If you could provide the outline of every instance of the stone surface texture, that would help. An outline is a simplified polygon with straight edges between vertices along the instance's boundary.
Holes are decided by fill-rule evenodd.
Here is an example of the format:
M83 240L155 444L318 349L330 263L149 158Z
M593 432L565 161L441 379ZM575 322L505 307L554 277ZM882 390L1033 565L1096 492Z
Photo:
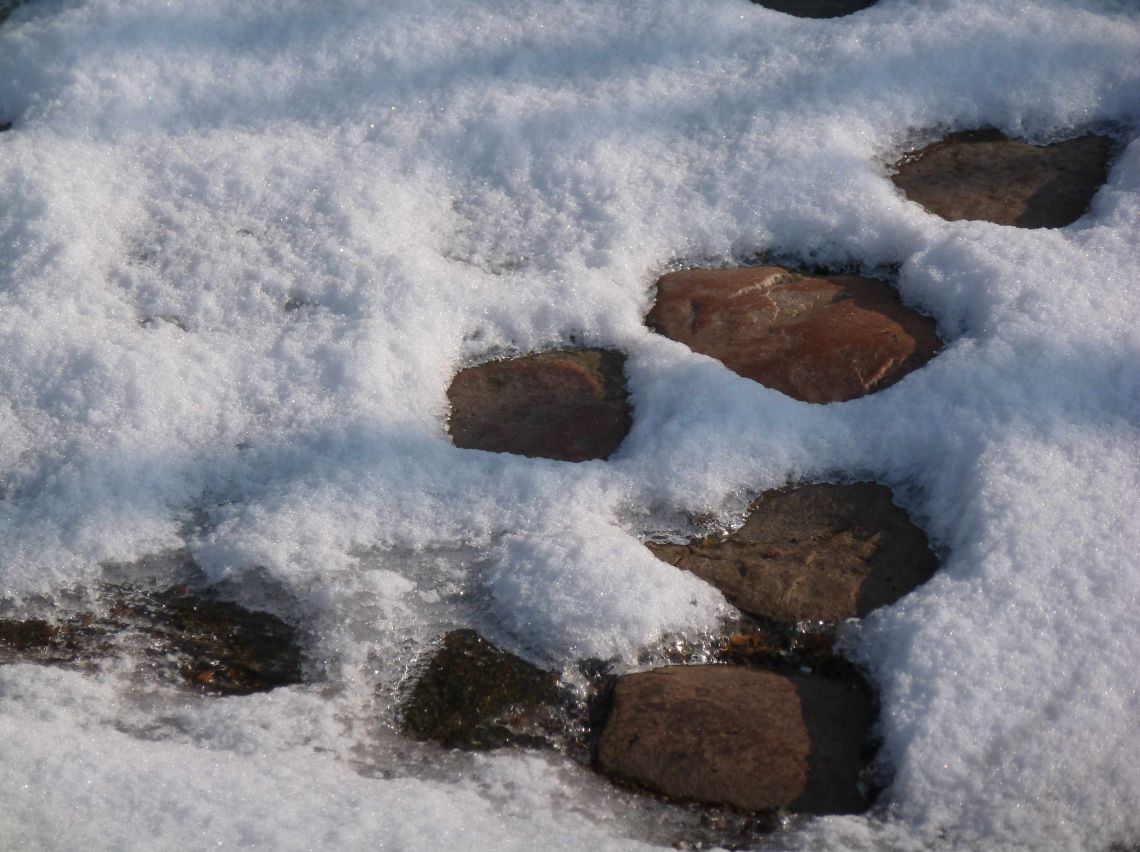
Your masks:
M806 277L775 266L726 269L694 269L670 273L658 280L656 303L646 319L650 327L700 353L714 357L741 375L805 402L822 403L850 400L887 387L928 361L940 347L934 321L903 306L892 288L876 280L852 276Z
M455 446L570 461L608 458L617 449L631 427L632 419L624 377L624 354L610 350L583 349L548 352L483 364L462 370L456 375L447 393L452 407L449 427Z
M0 664L17 662L92 667L109 658L131 658L156 681L179 681L199 691L217 695L242 695L302 682L302 656L294 628L270 613L253 611L181 585L157 592L126 586L109 586L101 591L106 613L74 613L54 623L39 619L17 620L0 619Z
M599 739L596 764L602 772L679 799L728 805L752 811L774 808L817 814L858 813L869 805L858 788L868 730L873 720L873 703L863 689L843 681L783 675L744 666L670 666L619 678L614 686L612 710Z
M938 564L923 532L911 523L906 513L893 503L890 489L872 482L842 485L820 484L767 492L754 502L744 525L729 536L695 541L685 545L647 544L658 558L692 572L721 590L729 601L750 615L787 623L808 620L834 622L865 615L879 606L890 604L930 578Z
M471 630L463 629L448 634L404 702L401 714L404 730L418 739L437 741L446 747L470 750L490 749L510 745L537 747L549 744L551 737L561 734L565 725L562 715L564 696L555 673L542 670L495 646Z
M977 130L952 134L899 163L892 179L911 200L947 220L980 220L1026 228L1059 228L1073 223L1086 212L1094 195L1106 179L1114 143L1110 137L1090 134L1042 147L1007 138L997 130Z
M799 17L816 18L828 18L844 16L872 6L877 0L752 0L752 2L765 7Z

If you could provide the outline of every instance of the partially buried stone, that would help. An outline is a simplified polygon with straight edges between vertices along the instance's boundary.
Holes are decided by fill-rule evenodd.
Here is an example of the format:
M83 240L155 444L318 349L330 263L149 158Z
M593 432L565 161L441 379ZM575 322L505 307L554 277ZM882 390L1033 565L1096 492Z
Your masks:
M767 492L754 501L745 525L727 537L694 541L687 545L653 544L647 545L660 559L696 574L722 591L732 604L750 615L786 623L807 620L833 622L864 615L880 606L890 604L930 578L938 564L923 532L911 523L906 513L894 504L889 488L872 482L845 485L821 484Z
M301 653L293 627L273 615L246 609L179 585L156 594L128 586L113 586L102 590L108 614L80 613L54 624L41 620L0 620L0 664L17 662L90 666L107 657L127 655L143 660L159 678L175 678L198 690L212 694L241 695L301 682Z
M632 422L624 376L624 355L611 350L586 349L549 352L487 363L462 370L455 377L447 393L452 406L449 427L455 446L570 461L607 458L617 449L628 432Z
M751 0L756 4L795 16L811 18L828 18L844 16L872 6L877 0Z
M210 599L180 586L164 592L131 600L117 612L119 617L135 624L145 632L158 647L178 660L180 674L187 683L208 692L233 695L265 691L281 686L300 683L302 678L301 654L294 631L286 622L269 613L248 610L234 603Z
M1108 163L1115 143L1107 136L1090 134L1040 147L1008 138L996 130L985 129L952 134L900 162L892 180L911 200L947 220L980 220L1026 228L1059 228L1070 224L1085 214L1096 191L1107 179Z
M612 710L598 739L597 766L603 773L644 786L674 798L711 804L726 804L749 811L779 808L814 814L859 813L869 805L859 788L867 736L873 717L873 701L860 686L836 680L780 675L750 667L715 666L673 666L619 678L614 686Z
M727 269L693 269L666 274L657 283L657 301L646 319L650 327L700 353L714 357L739 374L802 401L820 403L849 400L885 388L928 361L941 346L933 320L901 305L893 289L876 280L852 276L805 277L776 266Z
M14 651L26 651L34 649L44 649L51 645L58 632L58 628L46 621L37 619L21 620L0 620L0 648L10 649Z
M404 731L418 739L436 741L446 747L470 750L490 749L511 745L538 747L549 745L565 725L562 716L566 698L555 673L542 670L488 642L472 630L463 629L449 633L404 702L401 713Z

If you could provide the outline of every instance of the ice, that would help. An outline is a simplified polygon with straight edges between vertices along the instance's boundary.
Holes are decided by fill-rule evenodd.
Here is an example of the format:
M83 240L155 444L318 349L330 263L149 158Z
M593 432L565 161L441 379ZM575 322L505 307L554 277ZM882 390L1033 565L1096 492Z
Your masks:
M468 761L407 744L395 732L393 701L435 638L454 626L474 626L517 654L571 673L582 656L614 657L623 670L663 636L700 635L728 610L717 594L645 553L637 539L691 514L734 524L752 494L790 481L873 478L889 484L944 557L940 574L909 597L846 630L845 643L882 691L882 766L893 781L868 816L800 821L772 843L799 848L1099 848L1140 841L1140 738L1135 737L1140 466L1140 238L1140 17L1124 0L889 0L844 19L800 20L742 0L385 2L35 0L15 9L0 32L0 166L0 586L12 608L99 582L103 567L183 547L229 595L293 618L306 638L308 686L213 702L142 685L112 664L100 674L9 666L0 671L0 845L28 848L533 848L626 848L671 840L646 826L669 817L556 756L502 753ZM730 264L762 253L884 275L895 269L902 299L937 318L946 350L889 390L849 403L813 407L759 386L643 326L657 275L680 264ZM455 449L446 437L446 388L457 369L491 356L578 344L624 350L635 426L611 460L573 464ZM905 199L886 178L892 161L946 131L984 125L1039 142L1096 129L1117 134L1122 148L1087 217L1056 232L940 220Z

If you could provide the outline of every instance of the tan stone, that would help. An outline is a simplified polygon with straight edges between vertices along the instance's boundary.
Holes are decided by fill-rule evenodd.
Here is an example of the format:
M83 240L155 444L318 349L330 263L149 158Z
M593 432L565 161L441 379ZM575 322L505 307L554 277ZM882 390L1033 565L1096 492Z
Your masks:
M982 220L1027 228L1058 228L1073 223L1085 213L1094 195L1106 179L1113 141L1105 136L1091 134L1045 146L1037 146L1007 138L996 130L979 130L952 134L899 163L892 179L911 200L947 220Z
M698 352L718 359L735 372L803 401L821 403L852 399L885 388L930 359L940 346L933 321L900 304L893 289L878 281L852 276L808 277L772 266L715 270L695 269L666 274L657 283L657 300L646 321L652 328Z
M858 813L868 806L858 787L867 732L873 720L872 702L861 688L841 681L818 678L790 677L739 666L673 666L619 678L614 688L613 707L598 744L597 765L602 772L683 800L729 805L750 811L779 807L806 813Z
M447 392L452 408L449 427L455 446L571 461L607 458L617 449L632 425L623 370L624 355L610 350L585 349L550 352L487 363L459 371Z
M938 565L923 532L911 523L906 513L892 502L890 489L876 483L843 485L821 484L764 493L752 506L744 526L723 539L699 540L686 545L649 544L650 550L662 560L693 573L720 589L731 603L751 615L786 622L817 620L832 622L862 616L880 606L892 603L928 579Z

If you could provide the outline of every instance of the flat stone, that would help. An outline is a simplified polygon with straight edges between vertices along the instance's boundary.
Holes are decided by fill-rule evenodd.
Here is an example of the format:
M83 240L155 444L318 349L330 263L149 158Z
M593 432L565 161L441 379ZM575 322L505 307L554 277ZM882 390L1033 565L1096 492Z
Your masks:
M480 750L513 745L529 747L548 746L562 733L565 726L563 711L566 699L556 674L541 669L497 647L471 630L463 629L449 633L404 702L401 713L404 731L417 739L435 741L449 748Z
M777 266L725 269L694 269L669 273L657 282L657 299L646 320L652 329L718 360L737 373L804 402L821 403L850 400L887 387L927 362L941 346L933 320L902 305L892 287L875 280L852 276L803 276Z
M1090 134L1041 147L1008 138L996 130L985 129L952 134L900 162L891 180L913 201L947 220L980 220L1026 228L1061 228L1074 222L1086 212L1093 197L1106 180L1114 142L1107 136Z
M548 352L506 360L493 361L459 371L447 392L452 408L449 427L455 446L570 461L607 458L617 449L631 427L632 419L624 377L624 355L613 350L585 349Z
M873 721L873 702L861 687L838 680L782 675L742 666L703 666L672 666L618 678L613 691L613 707L599 738L596 766L604 773L678 799L711 804L726 804L749 811L779 808L814 814L859 813L869 805L858 787L868 731Z
M882 605L891 604L931 577L938 564L923 532L911 523L906 513L893 503L890 489L874 482L842 485L820 484L767 492L754 501L744 525L729 536L695 541L685 545L647 544L658 558L696 574L719 589L738 608L753 616L788 623L806 620L835 623L851 617L861 617Z
M878 0L752 0L753 3L778 11L798 17L815 18L828 18L844 16L872 6Z

